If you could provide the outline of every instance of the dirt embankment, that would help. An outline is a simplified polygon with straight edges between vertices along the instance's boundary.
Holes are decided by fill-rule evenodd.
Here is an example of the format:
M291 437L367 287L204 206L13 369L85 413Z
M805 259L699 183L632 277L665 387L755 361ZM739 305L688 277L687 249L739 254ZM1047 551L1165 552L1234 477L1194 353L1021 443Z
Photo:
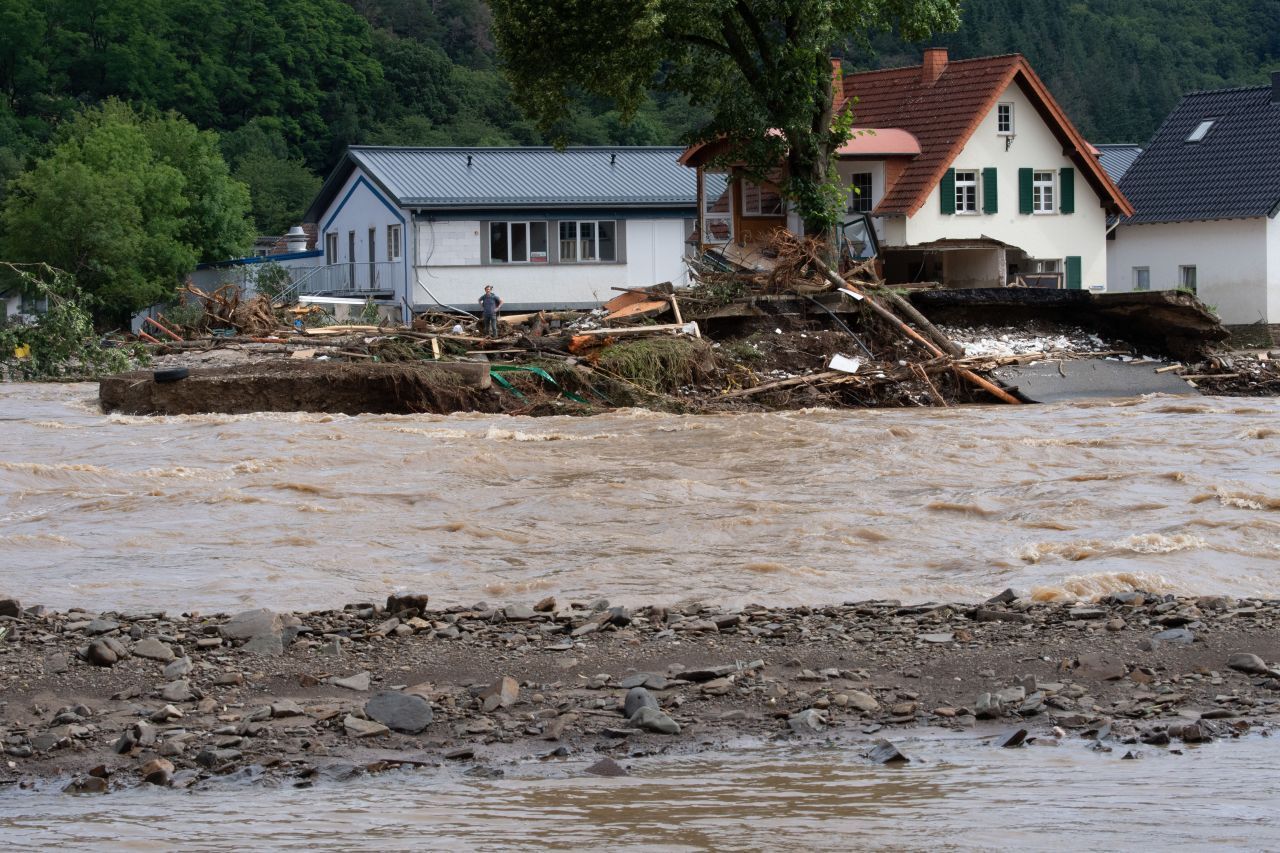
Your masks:
M272 775L304 784L319 773L376 771L405 764L428 767L454 761L491 766L534 756L617 756L712 749L740 736L805 739L891 738L906 729L929 726L986 731L1001 742L1035 738L1092 743L1121 752L1169 748L1274 728L1280 719L1280 602L1148 595L1119 593L1093 605L1034 602L1008 593L980 605L867 602L812 608L610 607L607 602L428 609L425 596L393 596L385 607L358 603L337 611L291 614L252 611L232 617L151 613L49 613L0 598L0 685L0 737L8 760L0 784L70 776L72 792L102 792L142 782L184 788L237 771L249 779Z

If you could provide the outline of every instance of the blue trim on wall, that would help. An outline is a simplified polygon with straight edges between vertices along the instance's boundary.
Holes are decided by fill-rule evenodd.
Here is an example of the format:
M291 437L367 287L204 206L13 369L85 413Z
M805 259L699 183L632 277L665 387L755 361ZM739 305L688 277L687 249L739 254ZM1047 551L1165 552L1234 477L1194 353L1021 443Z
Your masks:
M372 184L362 173L354 183L320 230L321 239L327 233L328 229L355 192L361 185L365 186L393 215L403 225L406 220L397 207L390 203Z
M322 257L324 253L322 249L303 252L285 253L263 256L256 256L209 263L202 263L197 265L196 269L211 269L282 261L318 257Z

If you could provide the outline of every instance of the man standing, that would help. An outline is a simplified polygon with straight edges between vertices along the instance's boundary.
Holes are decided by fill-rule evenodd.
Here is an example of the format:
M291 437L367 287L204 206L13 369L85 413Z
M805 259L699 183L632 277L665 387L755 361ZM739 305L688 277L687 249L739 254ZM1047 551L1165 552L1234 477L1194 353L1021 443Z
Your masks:
M492 286L485 286L483 295L478 300L482 308L484 324L484 333L486 337L493 338L497 337L498 332L497 321L497 313L503 304L503 300L494 292Z

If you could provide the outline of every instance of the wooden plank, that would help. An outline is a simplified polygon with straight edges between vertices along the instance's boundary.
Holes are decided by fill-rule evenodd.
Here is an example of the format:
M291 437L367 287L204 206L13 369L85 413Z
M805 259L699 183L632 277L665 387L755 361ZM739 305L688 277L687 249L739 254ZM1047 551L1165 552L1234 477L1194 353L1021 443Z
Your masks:
M605 328L586 330L573 330L573 336L590 335L621 335L651 332L676 331L685 329L685 324L661 324L659 325L623 327L619 328Z
M604 319L608 321L656 316L665 312L669 309L669 303L665 300L649 300L636 302L613 311Z

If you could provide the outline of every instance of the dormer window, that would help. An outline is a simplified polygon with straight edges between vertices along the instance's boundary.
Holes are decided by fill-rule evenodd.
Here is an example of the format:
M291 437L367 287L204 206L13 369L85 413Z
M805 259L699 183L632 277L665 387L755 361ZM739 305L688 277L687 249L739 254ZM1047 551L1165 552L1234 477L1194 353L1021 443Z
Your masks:
M1013 103L998 103L997 108L997 133L1000 135L1013 135L1014 131L1013 112Z
M1197 143L1203 140L1218 119L1210 118L1201 121L1186 139L1186 143Z

